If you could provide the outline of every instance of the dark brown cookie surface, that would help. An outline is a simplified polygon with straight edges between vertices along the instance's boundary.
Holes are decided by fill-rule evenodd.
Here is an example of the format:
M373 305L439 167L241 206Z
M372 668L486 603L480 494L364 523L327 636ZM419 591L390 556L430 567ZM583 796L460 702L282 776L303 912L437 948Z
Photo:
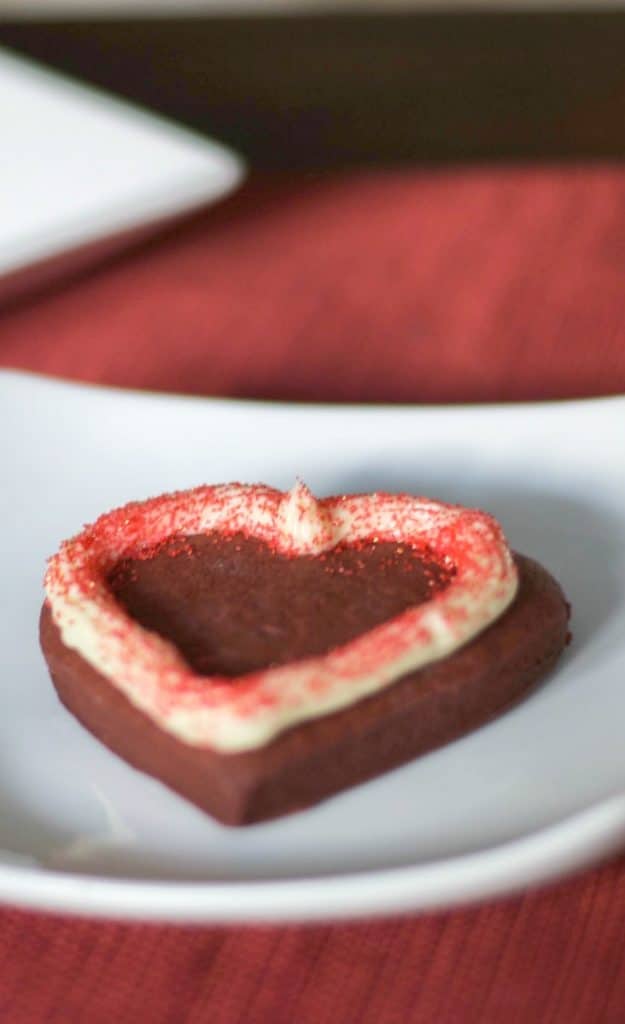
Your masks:
M338 547L323 554L292 557L276 552L263 542L240 534L229 537L210 533L167 542L148 558L136 558L119 563L108 581L117 598L135 620L174 643L196 673L235 676L323 654L403 612L407 608L428 600L452 578L446 568L405 544L384 542Z
M222 754L183 743L155 725L76 652L66 648L46 606L41 615L41 644L61 700L94 735L133 765L153 775L226 824L247 824L296 810L403 763L482 724L516 701L552 667L567 641L568 607L557 582L535 562L517 555L521 586L512 606L496 623L453 655L409 675L347 709L293 727L260 749L234 754ZM239 564L216 547L189 537L190 550L174 556L164 549L161 568L155 559L120 566L110 582L119 598L141 623L177 641L186 658L206 670L231 673L323 651L354 636L353 603L362 598L370 618L360 632L428 596L445 582L444 571L425 560L398 558L394 545L381 545L377 552L346 552L326 569L318 558L291 568L309 578L308 606L304 607L302 579L275 572L277 565L263 564L263 553L241 547ZM263 603L249 618L241 614L241 602L253 590L264 592ZM186 606L181 633L174 611ZM255 615L256 631L250 644L242 642L251 633ZM331 628L324 633L323 619L331 618ZM329 601L335 614L326 615Z

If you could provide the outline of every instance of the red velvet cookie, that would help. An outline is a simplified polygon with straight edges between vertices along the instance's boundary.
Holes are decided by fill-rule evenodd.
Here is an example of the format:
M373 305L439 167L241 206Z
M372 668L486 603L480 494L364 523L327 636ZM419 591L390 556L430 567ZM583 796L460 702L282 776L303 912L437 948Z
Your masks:
M41 624L41 645L62 702L107 746L228 824L249 823L293 811L396 766L483 723L517 699L552 667L567 640L568 607L557 583L535 562L510 554L498 524L483 513L405 495L345 496L317 502L301 484L286 494L264 487L231 485L168 495L113 511L63 545L49 565Z

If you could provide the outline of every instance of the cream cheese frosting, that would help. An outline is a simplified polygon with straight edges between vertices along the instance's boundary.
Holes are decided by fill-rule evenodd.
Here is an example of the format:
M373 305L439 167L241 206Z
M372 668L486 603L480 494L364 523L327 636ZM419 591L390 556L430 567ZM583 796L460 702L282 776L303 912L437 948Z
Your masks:
M316 499L300 481L287 494L263 485L204 486L127 505L106 514L62 546L49 562L45 580L46 596L64 644L77 652L161 728L187 743L228 754L258 748L297 723L345 708L393 683L404 675L450 655L494 622L514 600L518 585L517 571L500 525L488 514L419 497L381 493ZM450 583L431 598L329 653L232 679L194 673L174 645L136 623L117 602L107 583L108 574L121 559L139 556L172 538L215 531L231 534L240 531L292 556L320 554L340 544L386 541L401 542L427 549L430 557L455 569Z

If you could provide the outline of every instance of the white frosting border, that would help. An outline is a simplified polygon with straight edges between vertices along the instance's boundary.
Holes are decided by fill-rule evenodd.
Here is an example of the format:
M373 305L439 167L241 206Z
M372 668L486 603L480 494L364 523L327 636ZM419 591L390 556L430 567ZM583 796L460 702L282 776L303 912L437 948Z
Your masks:
M47 599L64 644L75 650L162 729L190 744L230 754L260 747L294 724L342 709L384 688L406 674L453 653L497 619L513 601L518 587L517 570L499 524L485 513L409 495L350 495L316 500L300 482L287 494L264 486L235 484L200 487L125 506L106 514L69 541L50 559L45 581ZM173 537L214 531L243 531L291 554L315 554L342 543L371 539L429 545L435 557L452 562L457 572L448 586L432 598L329 653L233 680L195 675L173 645L133 621L115 600L105 578L119 560Z

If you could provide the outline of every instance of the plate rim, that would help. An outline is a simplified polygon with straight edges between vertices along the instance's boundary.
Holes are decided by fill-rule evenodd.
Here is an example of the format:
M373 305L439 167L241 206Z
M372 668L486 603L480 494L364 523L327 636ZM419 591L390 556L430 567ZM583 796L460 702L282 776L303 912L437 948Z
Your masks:
M188 882L177 880L114 879L86 873L51 871L43 867L0 865L0 900L26 909L109 919L198 924L301 924L385 917L466 906L558 880L615 852L625 839L625 793L606 798L551 825L514 840L474 852L415 865L297 878L225 882Z
M116 395L121 398L146 399L180 402L186 404L222 405L226 407L257 408L295 412L316 411L352 412L378 414L402 413L435 414L456 414L460 412L492 412L501 413L527 409L546 409L557 410L576 407L589 408L625 404L625 391L611 394L571 398L552 398L516 401L452 402L443 403L379 402L302 401L215 395L209 394L205 395L86 381L15 366L4 366L0 364L0 383L6 379L16 378L25 382L31 380L44 385Z

